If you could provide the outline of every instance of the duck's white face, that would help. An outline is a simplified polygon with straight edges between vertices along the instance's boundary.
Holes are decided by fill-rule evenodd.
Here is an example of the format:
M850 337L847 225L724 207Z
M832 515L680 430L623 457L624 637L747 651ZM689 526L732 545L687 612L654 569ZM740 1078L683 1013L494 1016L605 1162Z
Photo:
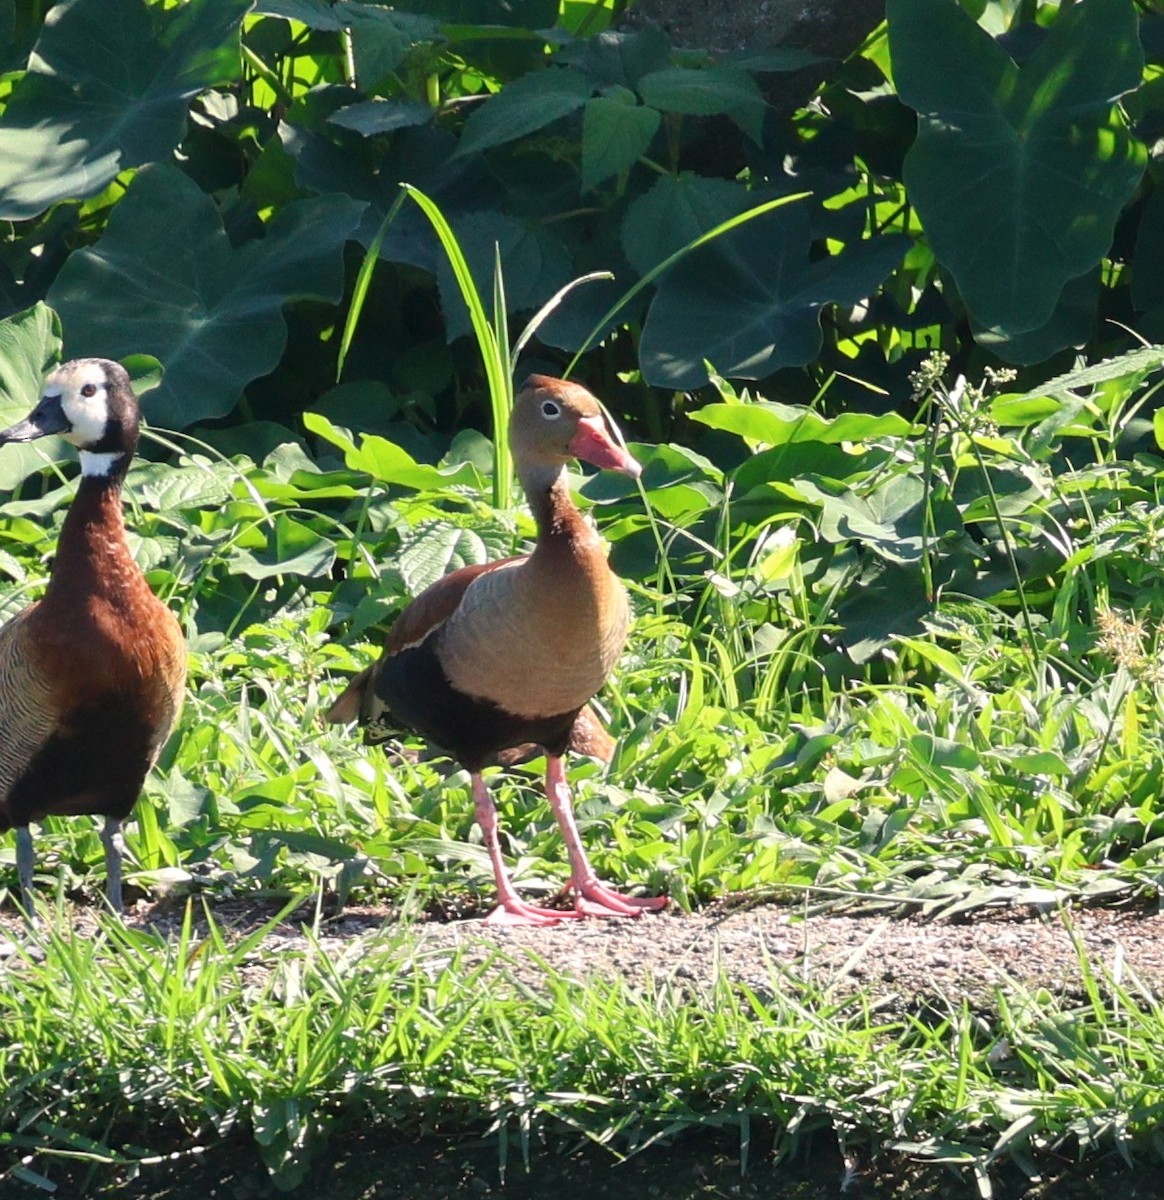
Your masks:
M28 417L0 432L0 444L25 443L50 435L58 435L78 448L83 475L109 476L123 471L137 445L140 415L127 373L117 362L101 359L81 359L67 362L55 369L46 379L39 402Z
M63 364L51 373L46 380L41 397L49 401L57 399L68 422L68 427L59 433L62 438L80 448L95 445L104 438L109 419L109 380L101 363L94 360L78 360Z

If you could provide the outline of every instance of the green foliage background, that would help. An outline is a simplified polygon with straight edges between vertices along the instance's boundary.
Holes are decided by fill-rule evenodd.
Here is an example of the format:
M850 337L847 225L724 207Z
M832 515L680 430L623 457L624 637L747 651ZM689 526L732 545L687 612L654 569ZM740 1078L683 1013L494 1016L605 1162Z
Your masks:
M529 313L573 277L598 269L616 278L578 291L541 329L536 363L557 368L588 344L601 316L658 262L725 219L769 197L809 190L810 200L771 213L692 253L601 326L584 374L652 439L690 438L690 398L653 392L706 388L709 363L726 378L769 381L787 398L807 401L839 371L885 388L886 396L834 381L827 403L847 407L909 405L907 377L920 352L938 347L977 372L985 362L1066 365L1074 348L1108 352L1128 340L1109 316L1151 335L1159 321L1153 250L1163 237L1147 147L1160 120L1161 18L1124 0L1094 0L1072 5L890 0L887 22L848 63L816 65L821 84L811 105L773 107L788 73L813 62L804 52L777 49L717 58L671 47L662 33L608 28L617 12L601 3L429 3L389 8L347 0L197 0L170 7L138 0L68 0L51 8L10 0L0 11L8 47L0 99L0 315L46 299L63 315L66 354L155 354L167 375L148 403L155 423L179 429L222 417L290 426L335 383L382 383L376 407L438 436L485 420L465 309L427 221L410 203L389 224L353 351L338 381L335 330L351 301L355 269L405 181L432 195L447 216L486 296L498 247L510 314Z
M0 1L0 424L27 412L51 363L83 353L127 358L151 426L126 486L135 555L189 632L192 686L181 721L130 827L131 884L207 888L212 894L354 896L409 913L477 914L492 889L464 777L426 760L370 754L319 715L409 597L453 567L521 550L534 533L491 432L505 421L505 369L529 317L584 273L612 273L569 291L518 356L518 370L575 371L620 417L645 468L640 486L602 475L578 483L632 592L638 625L600 706L620 745L612 765L570 764L582 828L604 877L669 893L680 909L739 892L815 905L949 916L985 908L1159 897L1164 726L1158 663L1164 607L1160 386L1164 209L1156 190L1164 19L1130 0L888 0L888 21L844 64L783 48L716 58L616 24L623 5L579 0L410 0L390 8L348 0ZM1029 996L985 1032L977 1014L891 1022L783 978L770 997L589 995L581 1021L573 984L481 1002L474 976L424 974L407 942L360 946L340 965L309 949L273 972L258 1002L243 969L266 931L234 944L209 923L205 941L114 929L95 941L58 936L1 997L0 1148L22 1157L7 1175L40 1187L55 1152L134 1162L154 1130L187 1146L247 1126L283 1186L300 1180L332 1128L372 1113L408 1129L439 1120L531 1124L559 1117L604 1143L691 1125L771 1120L786 1148L811 1126L972 1168L980 1196L1002 1156L1034 1175L1031 1156L1072 1138L1093 1149L1148 1139L1158 1110L1159 1002L1110 982L1070 1012ZM41 442L0 452L0 620L40 594L73 484L64 446ZM523 891L552 894L565 872L535 766L494 779L509 856ZM102 849L90 822L50 819L39 839L42 887L91 883ZM629 1092L622 1047L649 1026L663 1051ZM759 1027L809 1051L798 1060L751 1043ZM592 1042L606 1036L612 1059L595 1075ZM497 1029L530 1034L498 1051ZM652 1102L653 1079L683 1079ZM809 70L820 83L787 105Z
M642 439L643 486L599 476L584 486L636 597L640 631L607 703L624 750L601 791L624 869L691 901L755 886L819 886L941 909L1056 888L1096 895L1146 886L1159 824L1148 787L1164 749L1137 734L1150 695L1161 467L1151 428L1161 354L1135 337L1158 319L1150 270L1158 216L1149 170L1161 21L1124 0L1055 5L890 0L887 22L849 62L823 65L787 49L717 58L671 47L658 31L620 32L605 4L439 2L388 9L347 0L197 0L169 7L132 0L68 0L44 10L9 3L0 131L2 420L28 409L45 367L64 354L129 357L152 428L130 481L139 558L191 632L196 691L136 848L146 870L284 884L318 868L342 890L423 876L430 899L463 870L468 811L423 769L386 771L316 722L339 673L357 668L404 601L449 569L520 549L532 533L487 426L503 422L512 329L557 295L517 368L578 369ZM54 445L2 455L4 612L36 595L69 492ZM809 66L823 79L812 102L785 115L768 101L786 73ZM429 875L417 829L392 815L401 804L449 861L453 876ZM1111 611L1139 614L1122 654L1096 632ZM550 845L539 814L515 846ZM934 876L927 856L954 845L959 852ZM561 292L591 269L614 275Z

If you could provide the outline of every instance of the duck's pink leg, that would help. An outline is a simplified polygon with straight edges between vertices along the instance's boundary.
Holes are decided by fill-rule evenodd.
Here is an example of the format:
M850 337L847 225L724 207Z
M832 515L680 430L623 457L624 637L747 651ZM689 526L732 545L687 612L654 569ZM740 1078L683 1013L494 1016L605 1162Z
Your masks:
M506 925L526 925L549 926L574 916L572 912L543 909L523 902L514 889L503 861L499 840L496 808L481 775L475 772L470 775L476 819L482 830L495 877L500 903L485 919L486 923Z
M578 832L562 759L547 754L546 792L552 810L562 832L571 866L571 881L575 896L575 912L582 916L615 917L619 916L636 917L645 911L658 911L667 905L667 897L639 898L621 896L598 880L588 860Z

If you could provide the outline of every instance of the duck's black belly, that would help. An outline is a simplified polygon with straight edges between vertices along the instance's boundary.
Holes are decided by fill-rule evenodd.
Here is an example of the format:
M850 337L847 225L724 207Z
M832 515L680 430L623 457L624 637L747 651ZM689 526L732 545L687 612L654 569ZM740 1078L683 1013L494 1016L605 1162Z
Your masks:
M515 715L493 702L461 692L450 683L435 653L436 634L417 646L394 654L384 662L376 677L375 692L399 722L417 732L474 772L493 762L500 751L528 743L537 744L553 755L562 755L581 706L564 713L533 717ZM366 732L366 740L372 743L385 740L392 732L373 725Z
M156 732L145 718L138 698L114 695L64 714L57 729L31 758L0 805L0 830L37 821L48 815L103 815L123 820L132 811L148 770Z

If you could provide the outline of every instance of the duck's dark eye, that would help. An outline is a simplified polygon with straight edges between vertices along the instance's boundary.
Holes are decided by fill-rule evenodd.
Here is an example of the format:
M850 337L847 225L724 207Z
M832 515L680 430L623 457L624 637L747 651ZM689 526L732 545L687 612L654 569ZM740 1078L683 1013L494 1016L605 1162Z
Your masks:
M91 397L95 395L98 389L96 385L92 383L86 383L80 388L81 395L87 397Z
M559 417L561 413L560 406L552 401L547 400L542 403L541 410L543 415L550 419L555 419Z

